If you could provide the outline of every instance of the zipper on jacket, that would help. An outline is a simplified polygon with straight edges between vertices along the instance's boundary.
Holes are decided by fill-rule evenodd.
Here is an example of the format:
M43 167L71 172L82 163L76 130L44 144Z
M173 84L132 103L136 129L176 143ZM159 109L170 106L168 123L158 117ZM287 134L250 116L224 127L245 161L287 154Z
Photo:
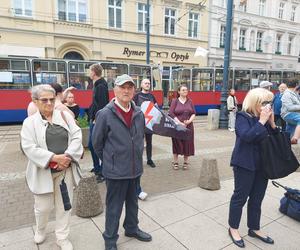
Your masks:
M135 168L134 159L135 161L134 156L135 156L134 153L134 144L133 137L131 137L132 143L132 173L134 178L135 174Z

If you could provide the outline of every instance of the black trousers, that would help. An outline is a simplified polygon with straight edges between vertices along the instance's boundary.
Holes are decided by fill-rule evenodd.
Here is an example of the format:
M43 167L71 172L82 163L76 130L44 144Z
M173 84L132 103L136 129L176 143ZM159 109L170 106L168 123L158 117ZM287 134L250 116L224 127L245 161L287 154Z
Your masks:
M151 160L152 158L152 134L149 134L145 133L146 145L146 150L147 160Z
M119 236L118 233L119 226L119 222L124 202L125 202L126 213L125 218L123 225L126 232L131 233L135 233L138 228L138 197L136 192L138 180L140 177L133 179L118 180L112 179L106 179L107 194L106 195L106 209L105 230L103 234L103 239L104 237L106 247L115 246Z
M284 121L280 115L274 115L274 120L276 125L282 127L282 130L285 131L286 126L286 122Z
M238 229L242 214L242 210L248 198L247 211L247 225L249 229L256 230L260 230L261 206L262 202L265 195L266 187L267 189L268 180L264 178L260 171L250 171L246 169L240 167L236 167L233 169L234 173L234 181L235 185L234 192L231 198L230 204L229 215L229 224L231 228Z

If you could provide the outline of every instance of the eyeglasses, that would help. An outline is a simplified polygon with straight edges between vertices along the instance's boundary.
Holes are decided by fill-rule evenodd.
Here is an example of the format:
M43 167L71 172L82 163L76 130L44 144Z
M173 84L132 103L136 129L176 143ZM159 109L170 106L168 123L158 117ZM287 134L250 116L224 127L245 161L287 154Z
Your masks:
M45 104L47 104L49 101L52 105L55 101L55 98L48 98L50 99L46 98L42 98L38 99L38 100Z
M263 101L261 105L263 106L263 107L269 104L270 104L272 107L273 103L272 101L264 101L264 103Z

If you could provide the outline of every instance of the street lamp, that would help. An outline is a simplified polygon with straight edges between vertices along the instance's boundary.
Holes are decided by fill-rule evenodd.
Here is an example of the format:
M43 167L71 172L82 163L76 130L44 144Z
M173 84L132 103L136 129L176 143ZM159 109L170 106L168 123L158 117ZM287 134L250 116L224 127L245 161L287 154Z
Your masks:
M224 59L223 79L223 83L220 102L221 100L220 115L219 124L219 128L228 128L228 119L227 106L228 88L229 68L231 56L231 47L232 31L233 9L233 0L227 0L227 8L226 29L225 38Z

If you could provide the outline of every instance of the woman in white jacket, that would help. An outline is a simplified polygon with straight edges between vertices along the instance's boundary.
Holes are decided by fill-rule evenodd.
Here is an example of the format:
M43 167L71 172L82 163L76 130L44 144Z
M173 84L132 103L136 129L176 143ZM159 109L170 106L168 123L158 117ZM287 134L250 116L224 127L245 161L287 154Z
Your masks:
M21 141L22 147L28 159L28 163L26 173L26 180L29 188L34 195L34 210L37 225L34 240L37 244L41 244L46 238L46 228L49 215L52 209L55 208L56 220L56 227L55 231L58 245L64 250L73 250L72 243L68 240L71 210L65 211L64 205L61 194L60 185L64 181L67 187L69 197L72 204L73 192L73 186L79 183L80 175L78 162L83 152L81 130L76 124L72 116L68 113L54 109L55 103L55 91L50 85L38 85L32 88L32 99L39 110L33 115L25 119L21 131Z

